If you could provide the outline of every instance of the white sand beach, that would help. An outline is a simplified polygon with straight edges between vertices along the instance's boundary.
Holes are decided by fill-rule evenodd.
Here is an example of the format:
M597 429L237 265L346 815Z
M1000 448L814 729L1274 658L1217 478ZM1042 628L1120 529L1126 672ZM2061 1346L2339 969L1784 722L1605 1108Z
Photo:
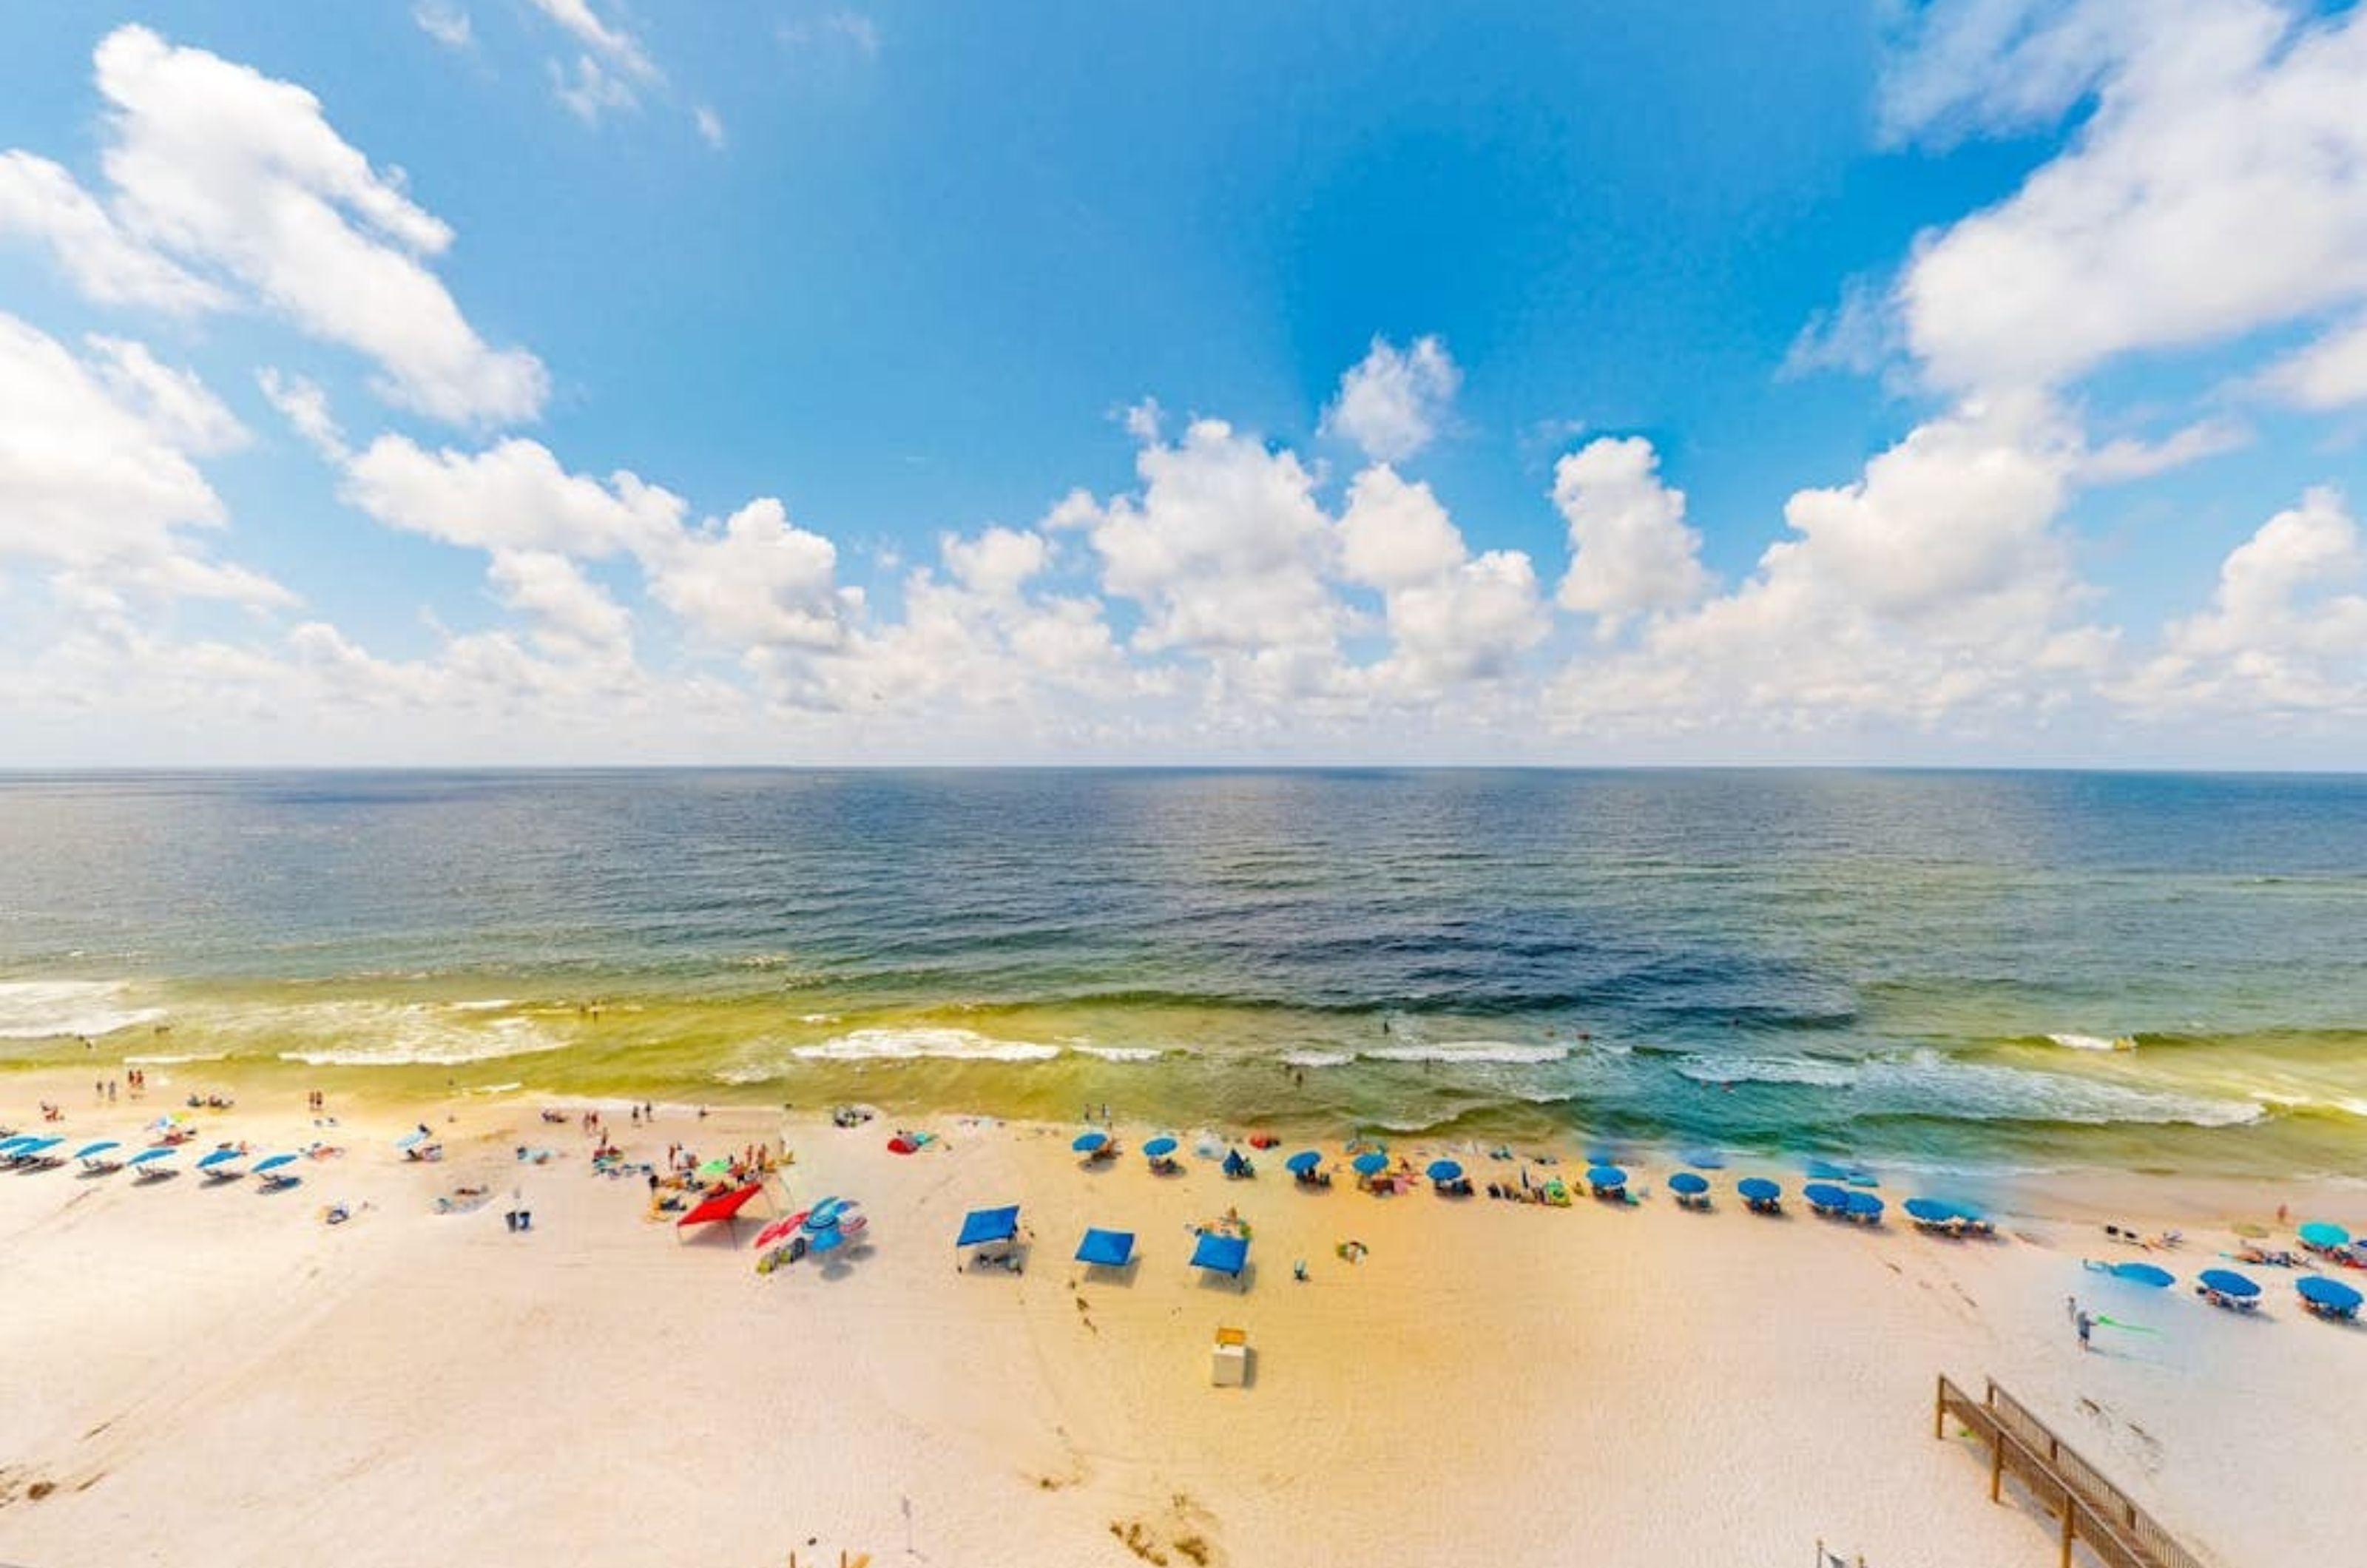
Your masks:
M1896 1216L1868 1228L1744 1213L1724 1172L1712 1213L1682 1212L1661 1189L1665 1161L1639 1166L1644 1201L1546 1206L1295 1188L1274 1152L1243 1182L1195 1157L1162 1179L1135 1152L1149 1129L1119 1127L1125 1156L1090 1171L1068 1147L1073 1129L930 1119L939 1143L912 1157L885 1151L891 1125L665 1107L651 1129L608 1118L630 1159L781 1138L794 1157L752 1217L837 1192L864 1204L868 1247L757 1274L750 1223L690 1236L648 1218L644 1184L591 1175L584 1133L538 1121L545 1100L516 1094L426 1106L336 1105L334 1129L262 1101L201 1113L197 1144L243 1137L260 1153L332 1138L346 1154L306 1162L292 1190L54 1171L0 1175L0 1561L41 1568L156 1564L679 1563L721 1568L847 1561L1104 1565L1184 1563L1808 1564L1816 1543L1875 1568L2052 1563L2050 1526L2023 1506L1989 1505L1985 1464L1961 1438L1933 1438L1933 1377L1996 1378L2214 1564L2342 1562L2367 1334L2306 1318L2274 1268L2261 1312L2243 1317L2085 1272L2106 1218L2187 1238L2155 1258L2187 1279L2228 1244L2231 1220L2367 1216L2367 1191L2085 1175L2022 1185L1990 1243L1920 1236ZM966 1209L1017 1201L1033 1244L1025 1272L958 1269L952 1238ZM70 1139L125 1136L177 1097L85 1110L61 1085L20 1076L0 1105L22 1127L38 1094L66 1100ZM1189 1270L1190 1227L1235 1207L1254 1231L1245 1289ZM1069 1261L1086 1224L1135 1230L1138 1262L1114 1279ZM1211 1387L1209 1346L1218 1325L1248 1330L1250 1386ZM2066 1321L2072 1292L2122 1323L2083 1355ZM391 1140L425 1118L448 1157L407 1165ZM438 1214L435 1198L464 1184L492 1189L484 1207ZM1476 1151L1444 1149L1485 1182L1514 1173ZM514 1188L534 1215L529 1233L504 1228ZM517 1145L560 1150L549 1165L520 1165Z

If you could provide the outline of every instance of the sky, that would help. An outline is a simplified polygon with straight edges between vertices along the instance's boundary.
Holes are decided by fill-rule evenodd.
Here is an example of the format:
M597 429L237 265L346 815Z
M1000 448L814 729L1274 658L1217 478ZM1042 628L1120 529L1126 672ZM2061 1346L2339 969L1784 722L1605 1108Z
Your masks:
M1847 764L2341 769L2367 768L2367 15L2274 0L1874 0L1821 5L961 6L796 0L169 0L115 17L84 0L17 0L0 14L0 766L625 764Z

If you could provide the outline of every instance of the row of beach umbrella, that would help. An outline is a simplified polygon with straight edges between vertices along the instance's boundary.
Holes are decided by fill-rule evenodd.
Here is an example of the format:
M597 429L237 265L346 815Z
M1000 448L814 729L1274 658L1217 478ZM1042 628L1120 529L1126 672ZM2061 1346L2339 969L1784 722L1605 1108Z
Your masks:
M12 1163L71 1158L85 1163L100 1174L119 1168L154 1171L181 1152L177 1145L164 1145L147 1148L121 1162L105 1157L124 1146L119 1139L90 1141L68 1155L52 1155L66 1141L61 1137L19 1136L0 1141L0 1160ZM242 1150L224 1148L210 1152L196 1160L194 1168L218 1179L232 1179L249 1174L266 1177L275 1185L289 1179L273 1175L296 1163L300 1156L285 1153L267 1156L246 1170L232 1168L248 1156Z

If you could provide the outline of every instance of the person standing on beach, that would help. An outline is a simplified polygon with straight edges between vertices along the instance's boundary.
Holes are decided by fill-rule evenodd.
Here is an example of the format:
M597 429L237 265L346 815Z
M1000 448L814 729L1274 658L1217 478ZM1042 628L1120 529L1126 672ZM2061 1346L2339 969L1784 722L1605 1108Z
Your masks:
M2094 1319L2083 1309L2077 1309L2075 1318L2075 1324L2078 1343L2083 1351L2092 1350L2091 1335Z

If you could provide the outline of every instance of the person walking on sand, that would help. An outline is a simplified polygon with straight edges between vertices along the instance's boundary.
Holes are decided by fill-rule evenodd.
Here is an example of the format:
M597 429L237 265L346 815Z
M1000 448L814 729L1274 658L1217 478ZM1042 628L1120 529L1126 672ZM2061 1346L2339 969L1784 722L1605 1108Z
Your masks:
M2091 1335L2094 1320L2084 1309L2076 1309L2075 1325L2079 1346L2083 1351L2092 1350Z

